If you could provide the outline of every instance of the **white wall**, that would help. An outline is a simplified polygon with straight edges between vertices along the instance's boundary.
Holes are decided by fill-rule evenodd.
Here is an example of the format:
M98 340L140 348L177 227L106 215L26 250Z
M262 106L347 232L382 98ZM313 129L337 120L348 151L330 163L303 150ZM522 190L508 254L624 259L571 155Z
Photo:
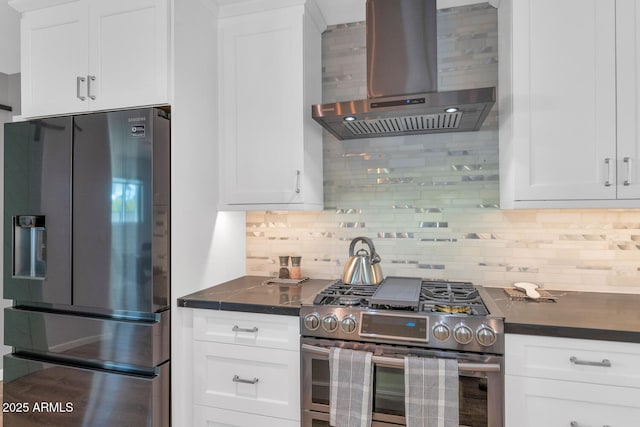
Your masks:
M0 0L0 73L13 74L20 72L19 33L19 13L7 5L7 0Z
M217 213L218 186L217 65L216 17L213 7L200 0L175 0L173 6L174 62L172 116L172 324L172 425L193 426L192 355L189 350L192 335L191 310L176 307L176 298L242 275L245 271L245 217L243 213Z

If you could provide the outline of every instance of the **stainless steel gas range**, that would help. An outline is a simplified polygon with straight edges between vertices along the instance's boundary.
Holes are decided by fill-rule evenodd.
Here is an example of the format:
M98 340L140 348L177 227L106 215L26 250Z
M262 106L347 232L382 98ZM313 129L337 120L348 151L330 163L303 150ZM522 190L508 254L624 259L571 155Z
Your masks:
M392 426L405 425L404 408L404 357L408 355L416 356L454 359L458 361L460 397L460 425L478 427L503 427L503 400L504 396L503 363L504 343L503 316L483 288L467 282L438 281L407 277L388 277L379 285L350 285L337 281L318 294L311 305L303 305L300 310L302 338L302 379L303 427L329 426L329 352L332 347L337 347L369 351L373 353L374 370L372 416L375 426Z

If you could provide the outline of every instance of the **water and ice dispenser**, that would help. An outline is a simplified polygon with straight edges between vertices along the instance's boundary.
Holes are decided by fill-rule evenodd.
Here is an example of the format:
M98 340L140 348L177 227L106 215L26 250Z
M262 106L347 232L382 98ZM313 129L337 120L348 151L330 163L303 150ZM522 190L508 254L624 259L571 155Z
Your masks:
M46 231L45 216L41 215L19 215L13 217L13 270L12 274L14 278L41 279L45 279L46 269Z

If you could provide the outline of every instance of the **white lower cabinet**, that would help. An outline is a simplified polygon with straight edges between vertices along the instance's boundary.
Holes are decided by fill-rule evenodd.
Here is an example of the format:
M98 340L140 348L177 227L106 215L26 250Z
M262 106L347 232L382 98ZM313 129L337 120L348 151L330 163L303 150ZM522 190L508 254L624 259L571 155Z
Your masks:
M300 422L300 375L299 320L298 316L289 316L210 310L194 309L193 378L195 426L209 426L250 427L259 426L297 426Z
M248 426L257 427L299 427L300 423L298 421L286 420L278 418L273 418L255 415L254 414L242 413L204 406L196 405L195 408L194 419L197 426L216 427L244 427Z
M632 427L640 425L640 389L568 382L535 378L512 376L507 375L505 385L507 392L507 404L505 409L506 427L602 427L607 426Z
M637 368L640 364L640 344L511 334L505 336L505 411L506 427L631 427L640 425L640 374Z

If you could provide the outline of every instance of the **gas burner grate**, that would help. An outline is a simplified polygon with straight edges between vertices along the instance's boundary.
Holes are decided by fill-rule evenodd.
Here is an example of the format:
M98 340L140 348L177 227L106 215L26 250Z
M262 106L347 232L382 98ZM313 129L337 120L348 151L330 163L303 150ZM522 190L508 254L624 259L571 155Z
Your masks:
M464 282L434 282L424 281L422 287L421 296L421 300L439 302L462 303L474 303L481 300L478 290L470 283Z
M420 298L421 306L421 311L457 314L480 315L487 315L488 311L485 306L476 287L472 283L466 282L423 281Z
M470 282L450 282L438 280L423 280L420 292L419 301L416 305L404 306L377 304L371 304L371 298L380 285L355 285L347 284L341 281L337 281L321 292L315 298L313 304L321 306L333 306L369 308L380 310L410 311L447 313L469 315L489 315L488 311L485 306L476 287Z

